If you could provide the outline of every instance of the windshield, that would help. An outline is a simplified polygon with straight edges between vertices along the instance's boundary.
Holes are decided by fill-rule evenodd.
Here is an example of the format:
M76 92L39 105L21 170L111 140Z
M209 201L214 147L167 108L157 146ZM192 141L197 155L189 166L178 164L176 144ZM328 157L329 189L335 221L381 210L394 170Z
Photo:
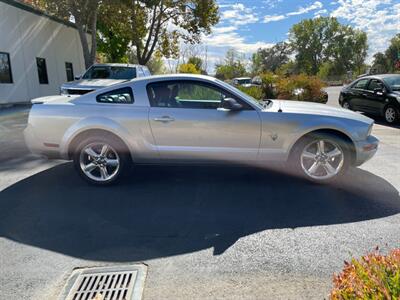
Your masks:
M389 77L383 78L384 81L390 88L392 90L400 91L400 75L394 75Z
M263 107L261 103L254 98L236 88L229 84L223 81L217 79L216 81L227 89L234 92L234 93L238 94L243 98L244 98L249 102L250 102L256 106L261 109L263 109Z
M239 79L238 82L240 84L251 84L251 79Z
M114 67L106 66L93 66L87 71L83 77L83 79L109 79L130 80L134 78L136 78L136 69L131 67L118 67L112 66Z

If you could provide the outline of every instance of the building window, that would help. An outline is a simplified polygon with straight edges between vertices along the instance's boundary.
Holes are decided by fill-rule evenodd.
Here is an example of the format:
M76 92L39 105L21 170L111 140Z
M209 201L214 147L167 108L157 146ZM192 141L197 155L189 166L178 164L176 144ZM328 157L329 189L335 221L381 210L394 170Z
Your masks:
M68 82L73 81L74 81L74 75L73 68L73 64L69 62L66 62L65 64L67 79Z
M0 52L0 83L13 83L12 75L11 66L9 54L10 53Z
M47 71L46 60L43 58L36 58L38 72L39 82L41 84L49 84Z

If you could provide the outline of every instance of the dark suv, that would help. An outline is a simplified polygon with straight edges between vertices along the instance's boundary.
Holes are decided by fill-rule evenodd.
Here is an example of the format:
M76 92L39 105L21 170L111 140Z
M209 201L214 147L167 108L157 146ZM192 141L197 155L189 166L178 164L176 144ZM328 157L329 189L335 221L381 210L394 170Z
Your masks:
M400 119L400 74L385 74L383 75L373 75L360 78L356 80L349 85L343 88L340 94L339 100L339 104L344 108L350 109L355 111L359 111L376 115L383 116L388 123L394 123Z

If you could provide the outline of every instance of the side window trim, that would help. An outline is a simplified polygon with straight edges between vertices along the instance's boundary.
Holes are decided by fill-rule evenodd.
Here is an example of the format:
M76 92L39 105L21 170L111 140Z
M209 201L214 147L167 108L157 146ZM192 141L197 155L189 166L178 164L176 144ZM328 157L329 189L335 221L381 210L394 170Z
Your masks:
M215 90L219 90L225 94L230 97L232 97L247 108L247 109L244 110L255 110L253 107L240 97L234 94L230 91L218 85L209 82L192 80L190 79L180 79L176 80L165 80L155 81L147 84L146 87L147 94L150 106L151 107L157 107L150 96L150 89L151 85L154 85L162 83L166 85L180 83L184 82L190 84L190 83L195 84L201 85ZM186 109L188 108L184 108L182 109Z
M121 104L124 105L128 104L132 104L136 101L134 101L134 96L132 88L129 86L125 86L127 87L124 87L116 89L106 92L100 94L96 96L96 101L97 103L106 104L117 105ZM123 94L120 92L124 91L125 90L129 93L130 97L130 101L128 102L117 102L105 101L101 101L100 98L109 95L113 95L113 94L117 95L118 93Z

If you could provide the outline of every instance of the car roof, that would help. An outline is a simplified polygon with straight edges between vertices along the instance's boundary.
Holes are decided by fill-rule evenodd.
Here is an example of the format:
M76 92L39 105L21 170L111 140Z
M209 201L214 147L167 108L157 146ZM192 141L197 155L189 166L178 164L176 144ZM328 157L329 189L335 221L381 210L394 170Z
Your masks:
M135 82L140 81L146 81L150 82L154 81L171 80L177 80L184 79L188 80L193 79L199 79L211 81L214 81L219 80L214 77L206 75L188 74L180 73L176 73L178 74L172 74L154 75L145 77L135 78L131 80Z
M374 75L370 75L364 76L358 79L383 79L394 76L400 76L400 74L376 74Z
M233 78L237 80L242 80L247 79L245 80L250 79L252 78L250 77L240 77L236 78Z
M104 66L121 67L144 67L148 68L147 67L142 65L136 64L131 64L115 63L97 63L92 66Z

